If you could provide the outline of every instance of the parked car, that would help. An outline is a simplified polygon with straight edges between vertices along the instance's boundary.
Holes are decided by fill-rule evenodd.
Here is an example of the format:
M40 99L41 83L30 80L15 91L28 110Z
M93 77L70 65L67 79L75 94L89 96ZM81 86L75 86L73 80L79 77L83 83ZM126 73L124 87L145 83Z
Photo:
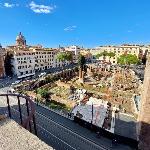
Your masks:
M22 80L18 80L13 83L11 84L14 85L19 84L21 81Z
M39 77L45 76L46 74L46 72L44 72L40 74Z

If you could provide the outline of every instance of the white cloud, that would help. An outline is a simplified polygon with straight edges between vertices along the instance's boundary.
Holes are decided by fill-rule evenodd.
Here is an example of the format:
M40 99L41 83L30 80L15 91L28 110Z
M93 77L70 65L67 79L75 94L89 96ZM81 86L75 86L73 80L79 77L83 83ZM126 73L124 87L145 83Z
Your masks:
M75 26L70 26L65 28L64 31L72 31L76 29L78 27L74 25Z
M16 6L17 8L19 5L20 4L16 4L4 3L4 7L8 8L12 8Z
M36 4L33 0L29 5L31 10L35 12L36 13L46 13L44 14L52 13L52 11L57 7L55 5L53 6L40 5Z
M11 8L15 6L15 4L5 3L4 2L4 6L8 8Z

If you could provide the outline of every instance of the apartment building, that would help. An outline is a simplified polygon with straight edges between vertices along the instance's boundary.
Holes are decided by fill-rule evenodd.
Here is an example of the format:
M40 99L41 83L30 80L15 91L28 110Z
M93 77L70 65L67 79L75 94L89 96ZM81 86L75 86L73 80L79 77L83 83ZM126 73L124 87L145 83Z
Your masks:
M66 52L67 51L68 51L72 52L73 58L73 62L77 63L79 54L81 53L79 52L83 49L80 47L75 45L71 45L73 46L65 47Z
M12 69L14 75L17 75L18 78L21 78L33 75L35 74L35 53L31 51L24 50L20 50L18 51L14 51L13 56L11 60L11 65L13 66Z
M125 54L129 54L136 55L138 58L140 54L142 56L148 51L150 51L150 47L149 46L139 45L135 45L123 44L125 45L117 46L101 46L94 48L96 49L91 49L90 51L92 55L96 55L100 53L105 51L107 52L111 52L115 53L115 57L109 58L111 57L107 56L105 57L105 61L109 61L113 64L116 64L117 63L117 59L120 55ZM103 60L103 56L98 59Z
M8 51L11 56L11 60L12 70L13 74L20 78L31 76L35 74L36 72L58 67L62 67L62 65L68 65L70 62L67 61L63 62L57 59L57 55L59 51L59 49L45 48L44 49L41 45L31 46L26 45L26 39L20 32L16 39L16 45L12 46L7 46L6 50Z
M33 51L35 55L35 69L36 73L38 71L46 70L49 69L53 67L54 55L54 50L52 49L48 49L44 48L41 46L33 46L35 47L31 47L30 46L29 51Z
M3 48L2 47L0 43L0 78L4 77L5 75L5 68L4 64L5 56L5 49Z

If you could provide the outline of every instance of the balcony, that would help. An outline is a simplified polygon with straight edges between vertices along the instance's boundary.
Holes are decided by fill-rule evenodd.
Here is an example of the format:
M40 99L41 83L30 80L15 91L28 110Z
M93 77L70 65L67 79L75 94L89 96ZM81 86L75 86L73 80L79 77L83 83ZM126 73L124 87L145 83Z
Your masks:
M6 116L11 119L15 120L18 123L24 128L28 130L36 135L37 135L36 125L35 118L35 110L33 101L27 96L20 95L16 94L0 94L0 99L5 101L4 102L3 104L0 104L4 107L0 107L0 113Z
M36 136L34 136L38 134L37 133L35 118L35 109L34 104L31 99L27 96L20 95L16 94L0 94L0 132L0 149L7 150L16 150L20 149L24 150L31 149L50 150L54 149L43 142ZM5 100L4 104L2 102ZM29 130L30 132L26 131Z

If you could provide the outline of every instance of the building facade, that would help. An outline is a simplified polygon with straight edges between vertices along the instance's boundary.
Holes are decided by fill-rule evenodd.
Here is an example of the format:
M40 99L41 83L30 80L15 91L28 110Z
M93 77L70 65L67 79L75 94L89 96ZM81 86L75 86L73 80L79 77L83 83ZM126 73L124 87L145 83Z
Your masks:
M18 76L16 77L21 78L31 76L35 74L36 72L41 71L47 70L53 68L62 67L63 65L67 65L71 63L67 61L63 62L57 59L57 54L59 53L59 49L45 48L44 48L40 45L34 46L30 46L26 45L26 39L20 32L16 39L16 45L12 46L8 46L6 49L9 53L11 56L11 62L13 75Z
M73 58L73 62L77 63L80 52L82 49L81 47L75 45L71 45L73 46L65 47L65 51L69 51L72 52Z
M139 59L140 55L142 58L144 54L148 51L150 51L150 46L139 45L135 45L123 44L125 45L117 46L101 46L94 48L96 49L91 49L90 51L93 56L105 51L107 52L111 52L115 53L115 56L111 58L108 56L105 57L105 61L109 62L107 61L109 61L113 64L116 64L117 62L117 58L121 55L125 54L129 54L136 55ZM103 60L103 56L102 56L98 59Z
M4 65L5 57L5 49L3 48L2 47L0 43L0 78L3 78L5 75L5 63Z

